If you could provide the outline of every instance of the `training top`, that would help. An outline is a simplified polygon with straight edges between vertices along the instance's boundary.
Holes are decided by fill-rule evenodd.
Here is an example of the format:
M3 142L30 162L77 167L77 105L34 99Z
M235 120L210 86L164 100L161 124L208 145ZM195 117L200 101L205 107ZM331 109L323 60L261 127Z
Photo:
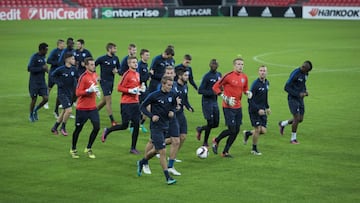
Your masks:
M242 94L248 91L248 79L246 75L247 74L236 72L238 71L233 71L229 73L228 73L222 78L214 84L213 89L213 90L218 96L222 91L225 96L231 97L235 97L235 105L231 107L224 101L222 102L222 106L225 108L232 108L234 109L241 108L241 102Z
M219 80L221 79L221 73L216 71L210 71L204 75L201 83L198 90L198 93L202 95L202 101L217 101L217 96L213 90L212 88L215 83Z
M29 83L39 85L46 85L45 78L45 69L42 67L47 64L46 63L45 55L41 55L38 53L36 53L31 56L27 69L29 73L30 71L30 76Z
M186 83L183 85L180 84L176 82L174 82L173 85L172 90L177 94L175 95L181 99L180 109L175 113L182 113L184 110L184 106L188 109L193 109L191 105L189 104L188 97L188 87Z
M198 88L194 80L192 69L190 66L186 67L182 64L180 64L175 67L175 72L179 69L184 69L184 70L189 72L189 82L197 91L198 89ZM174 80L177 80L177 76L176 76Z
M269 108L268 99L269 82L266 78L265 81L261 81L258 77L252 84L250 90L251 91L253 95L251 99L248 99L249 106L248 107L250 113L256 113L261 109L263 109L264 110Z
M75 89L77 85L77 80L79 77L77 70L75 66L65 67L67 66L61 66L57 68L51 73L51 75L54 79L55 82L58 86L58 95L63 94L69 95L73 95Z
M90 93L86 92L86 88L87 89L93 84L97 85L97 81L98 75L94 72L92 72L87 70L80 76L78 80L78 84L76 88L76 95L78 98L77 102L76 109L81 110L94 110L97 108L96 105L96 93L94 92Z
M75 58L76 54L76 50L74 49L64 48L66 49L63 49L61 53L59 58L58 59L58 66L66 65L65 64L65 58L64 58L66 53L71 53Z
M120 66L120 63L118 57L115 55L110 56L106 54L98 58L95 62L95 66L101 65L100 66L100 72L101 82L114 82L114 78L113 69L115 68L119 70Z
M162 55L159 55L154 58L153 57L152 63L150 69L151 69L155 72L151 75L151 79L155 80L160 81L163 76L164 75L166 66L168 66L169 65L167 61L167 59L163 58Z
M120 64L119 73L119 75L123 75L128 69L129 71L128 60L129 55L128 55L126 56L122 59L122 60Z
M140 107L141 112L150 118L150 129L162 129L167 130L169 127L169 122L170 118L168 116L169 111L173 111L175 115L176 107L176 96L174 92L173 91L167 92L163 92L162 90L158 90L149 94L148 96L143 102ZM159 116L159 120L157 122L153 122L152 119L153 115L155 115ZM148 111L146 107L149 105L151 105L151 111Z
M84 59L88 57L92 57L92 55L89 50L85 49L84 48L81 52L81 50L77 49L75 52L75 59L76 61L79 74L79 75L83 74L86 70L86 67L81 65L81 62L84 62Z
M129 69L129 70L125 72L121 80L118 85L118 92L122 92L122 94L120 102L122 104L139 103L139 95L137 94L132 94L128 92L128 90L134 88L139 87L140 89L140 77L138 72Z
M306 92L306 82L308 75L302 72L300 68L297 68L291 73L289 78L286 83L284 89L288 94L289 96L294 97L299 99L303 99L304 98L300 97L300 93L302 93Z
M148 64L144 62L141 59L138 63L137 71L140 75L140 83L143 83L144 82L147 88L147 81L149 80L150 76L148 69Z
M51 72L57 68L58 66L59 68L59 60L62 50L63 49L56 48L52 50L49 55L47 60L47 64L50 64L51 65L50 69L50 73Z

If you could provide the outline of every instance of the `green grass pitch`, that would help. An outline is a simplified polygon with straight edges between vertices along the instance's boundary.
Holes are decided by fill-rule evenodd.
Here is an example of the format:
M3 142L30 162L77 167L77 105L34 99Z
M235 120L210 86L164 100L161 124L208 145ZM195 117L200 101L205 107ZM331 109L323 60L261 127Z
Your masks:
M0 22L0 53L2 73L0 83L1 118L0 167L0 202L360 202L360 173L360 109L358 103L360 99L358 80L360 76L360 21L325 21L294 19L242 18L212 17L206 18L126 19L76 21L28 21ZM211 153L207 159L201 160L195 156L195 150L202 144L195 139L195 127L205 123L201 111L201 97L190 87L189 99L195 109L194 113L186 113L188 121L188 137L178 156L184 162L174 165L183 175L177 178L178 184L171 186L166 185L158 160L154 158L150 163L153 174L136 177L136 161L142 157L129 154L130 138L129 130L112 133L106 143L101 143L99 135L93 147L97 159L91 160L82 153L80 159L74 161L70 156L71 137L53 136L49 130L55 121L51 110L39 110L39 122L33 123L28 122L29 101L27 63L40 42L46 41L52 50L58 38L85 38L87 48L97 57L105 53L105 43L116 42L120 59L126 55L128 43L136 43L138 48L148 48L153 56L160 54L169 43L175 45L176 63L181 63L183 55L188 53L193 56L192 66L197 85L208 70L208 64L211 58L218 59L220 66L218 70L224 74L232 70L232 60L240 53L245 60L245 71L248 75L250 83L257 77L257 67L262 64L268 65L270 85L269 100L272 111L268 123L268 133L259 139L259 148L264 156L257 157L250 155L251 143L243 146L241 133L230 150L234 159L225 159ZM287 104L287 97L283 87L291 71L305 60L312 60L314 67L307 83L310 96L305 99L306 110L304 122L299 126L298 135L299 145L289 145L290 127L285 128L285 136L279 136L277 122L291 117ZM91 127L89 121L80 136L78 146L80 153L86 145ZM243 124L240 131L251 128L247 110L247 101L243 100ZM114 92L113 97L113 109L116 120L120 121L119 106L120 93ZM139 133L138 149L142 152L150 134ZM104 108L100 113L102 129L110 124ZM211 138L217 135L225 126L222 112L220 127L212 131ZM50 108L53 109L56 90L50 93ZM74 120L68 120L68 131L73 132ZM222 141L220 149L225 145Z

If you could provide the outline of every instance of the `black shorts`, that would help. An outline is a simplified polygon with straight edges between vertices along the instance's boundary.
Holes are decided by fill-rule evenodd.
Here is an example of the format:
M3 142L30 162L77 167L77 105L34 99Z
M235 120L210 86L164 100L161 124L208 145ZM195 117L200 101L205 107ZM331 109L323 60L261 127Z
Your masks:
M177 119L179 124L179 130L180 134L187 134L187 122L184 112L180 112L182 113L177 113L176 116Z
M171 120L170 118L169 124L169 128L167 133L165 137L165 138L174 137L178 137L180 136L179 125L178 121L175 115Z
M204 118L212 123L217 124L219 123L219 110L218 103L214 101L202 101L202 109Z
M255 127L262 126L266 128L267 126L267 115L260 115L256 112L252 112L248 114L250 115L249 116L251 121L252 126Z
M141 114L139 108L139 104L137 103L134 103L130 104L120 104L121 114L122 119L122 123L127 123L130 121L135 124L139 124L141 116Z
M60 93L58 93L58 97L60 104L61 104L63 109L66 109L72 106L73 102L73 94L65 93L58 92Z
M152 143L153 143L156 150L160 150L165 148L166 144L165 141L165 137L167 133L167 131L163 129L162 129L152 128L154 129L150 129L151 133L151 137Z
M297 97L288 96L288 103L290 111L293 115L299 114L300 115L304 115L305 112L304 101L303 99L295 98Z
M102 81L104 80L100 81L100 83L103 93L104 96L108 96L112 94L113 88L113 83L115 82L111 81Z
M33 98L37 96L48 96L48 86L47 88L46 84L31 84L30 82L29 87L29 94L31 98Z
M233 109L231 108L223 108L224 116L225 120L225 124L228 126L240 126L242 123L242 108Z
M99 114L97 109L93 110L78 110L77 108L76 112L76 116L75 125L84 125L88 119L93 123L100 123L100 121Z

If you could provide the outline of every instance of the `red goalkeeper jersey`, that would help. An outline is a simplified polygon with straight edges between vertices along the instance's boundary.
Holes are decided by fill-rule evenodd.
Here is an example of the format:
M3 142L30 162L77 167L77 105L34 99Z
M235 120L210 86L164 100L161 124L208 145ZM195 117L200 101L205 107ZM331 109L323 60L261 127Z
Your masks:
M125 104L135 103L139 103L139 96L140 95L128 93L129 89L136 88L136 87L140 88L140 77L139 73L134 70L130 69L124 73L121 81L119 82L118 87L118 92L122 92L120 103Z
M232 71L216 82L213 86L213 90L217 95L223 92L223 94L229 97L234 97L235 99L235 105L231 107L223 101L222 106L226 108L241 108L241 102L242 94L248 91L248 79L245 73L239 73L235 71Z
M95 110L96 108L96 94L95 92L89 93L86 92L86 88L87 89L93 84L97 84L97 79L98 77L96 73L87 70L79 77L78 82L76 89L76 95L78 98L76 109L81 110Z

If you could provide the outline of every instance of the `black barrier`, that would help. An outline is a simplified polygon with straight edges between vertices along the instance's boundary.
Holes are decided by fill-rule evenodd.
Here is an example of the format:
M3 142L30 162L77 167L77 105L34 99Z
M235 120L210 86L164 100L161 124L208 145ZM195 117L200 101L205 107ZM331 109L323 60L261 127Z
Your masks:
M301 18L302 16L302 7L276 7L256 6L233 6L232 9L230 16L247 17L277 17L296 18Z

